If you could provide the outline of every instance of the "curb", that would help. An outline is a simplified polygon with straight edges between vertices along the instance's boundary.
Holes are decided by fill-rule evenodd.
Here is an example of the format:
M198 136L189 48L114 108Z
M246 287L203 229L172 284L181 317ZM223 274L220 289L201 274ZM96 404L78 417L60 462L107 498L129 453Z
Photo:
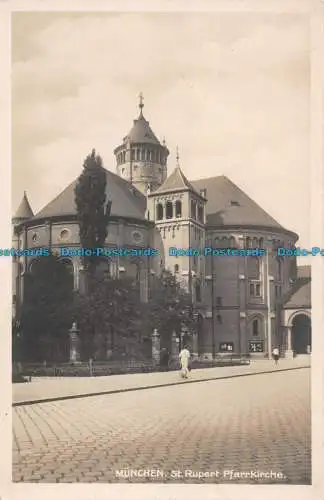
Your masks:
M130 388L116 389L98 392L55 397L35 400L12 403L12 407L25 406L29 405L74 399L114 394L130 392L141 390L145 390L161 388L171 386L176 386L184 384L200 383L202 382L220 380L243 377L258 375L262 375L270 373L275 373L310 368L309 365L295 367L278 369L279 370L269 370L250 373L246 373L230 375L218 377L212 377L196 380L187 379L186 381L179 381L156 385L146 386L141 386Z

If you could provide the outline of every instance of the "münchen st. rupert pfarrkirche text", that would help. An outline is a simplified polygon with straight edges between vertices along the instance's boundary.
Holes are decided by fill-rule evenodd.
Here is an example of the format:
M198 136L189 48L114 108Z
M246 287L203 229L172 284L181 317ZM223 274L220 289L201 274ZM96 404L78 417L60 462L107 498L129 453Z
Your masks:
M285 357L309 353L311 349L311 323L310 266L297 266L295 256L280 257L277 248L295 248L299 235L284 228L251 199L227 177L218 174L215 165L215 176L189 181L185 175L185 165L180 167L178 152L175 165L167 166L169 151L164 141L160 142L143 113L143 99L140 97L139 114L130 131L115 149L116 173L106 169L107 188L106 199L112 202L106 248L153 248L158 250L156 256L151 258L131 258L122 255L115 258L103 256L99 267L113 276L134 276L140 280L142 300L149 300L152 280L164 269L171 270L191 293L199 327L190 340L192 356L206 359L219 352L250 353L254 356L267 356L270 347L278 346ZM35 215L29 203L26 193L13 219L13 248L47 247L55 249L80 247L74 193L76 179ZM23 299L23 275L32 269L34 257L13 259L13 311ZM263 249L264 255L204 255L204 248L244 250ZM73 287L79 288L80 255L63 257L73 277ZM170 253L169 248L197 250L191 253Z

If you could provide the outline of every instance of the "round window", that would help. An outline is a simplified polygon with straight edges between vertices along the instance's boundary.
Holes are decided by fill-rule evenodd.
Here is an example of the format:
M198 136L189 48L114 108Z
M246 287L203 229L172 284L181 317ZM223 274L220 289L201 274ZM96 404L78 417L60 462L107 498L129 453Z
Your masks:
M70 231L67 229L63 229L60 233L60 239L64 241L68 240L70 236Z
M38 233L34 232L32 235L32 241L35 245L38 241L39 239L39 237Z
M144 239L142 234L138 231L134 231L132 234L132 238L135 243L141 243L143 240Z

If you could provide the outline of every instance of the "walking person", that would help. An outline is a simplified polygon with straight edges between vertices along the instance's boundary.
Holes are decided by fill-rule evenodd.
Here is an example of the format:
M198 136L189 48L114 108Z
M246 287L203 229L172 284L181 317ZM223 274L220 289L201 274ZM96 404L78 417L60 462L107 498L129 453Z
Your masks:
M279 349L276 347L275 347L272 352L273 358L275 362L276 366L278 364L279 356Z
M190 352L187 345L180 351L179 356L181 366L181 370L180 375L184 378L188 378L189 372L189 366Z

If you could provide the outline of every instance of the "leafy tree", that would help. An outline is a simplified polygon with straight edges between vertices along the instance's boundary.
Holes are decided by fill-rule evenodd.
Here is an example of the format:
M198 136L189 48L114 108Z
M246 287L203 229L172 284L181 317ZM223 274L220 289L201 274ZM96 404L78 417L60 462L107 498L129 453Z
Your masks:
M107 278L103 277L93 277L93 289L91 293L84 295L77 293L74 300L73 313L81 332L82 356L83 359L93 358L100 359L106 359L106 350L107 340L112 333L114 337L114 354L117 358L123 353L127 352L131 344L140 352L140 344L138 340L141 333L142 311L139 294L138 286L128 279L123 280Z
M20 322L19 333L25 358L32 360L48 360L64 356L64 349L66 349L68 338L67 331L71 324L71 305L73 290L72 278L64 263L56 256L51 254L48 258L40 257L33 262L32 272L26 276L24 301L20 313Z
M193 316L192 302L190 294L184 289L176 279L174 275L168 271L164 271L161 276L157 279L152 295L149 301L146 305L146 309L144 317L146 330L152 332L154 328L157 328L161 336L161 343L167 345L170 341L173 330L178 334L184 329L191 331L196 328L196 323Z
M101 157L96 153L94 148L91 154L86 157L83 166L83 170L78 180L75 190L75 200L77 211L77 219L79 223L80 239L82 248L86 249L90 249L104 246L107 235L107 229L111 206L111 202L106 203L106 173L104 169ZM99 260L94 256L83 256L82 260L87 276L93 277L96 265L96 259Z

